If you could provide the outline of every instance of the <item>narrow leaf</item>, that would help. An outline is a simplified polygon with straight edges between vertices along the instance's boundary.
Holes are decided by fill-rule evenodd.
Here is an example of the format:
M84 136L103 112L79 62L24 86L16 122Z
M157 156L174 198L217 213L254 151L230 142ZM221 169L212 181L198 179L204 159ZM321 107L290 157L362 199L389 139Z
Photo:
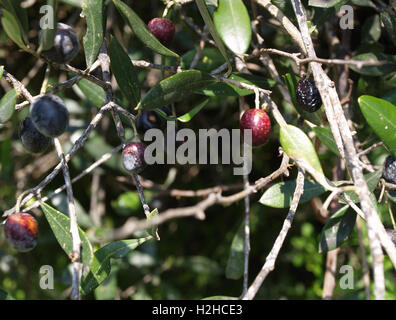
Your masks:
M323 228L321 234L319 246L319 252L323 252L325 253L331 250L335 249L341 245L351 233L354 227L356 219L356 213L351 210L348 211L349 206L346 205L335 213L327 222Z
M162 45L160 41L149 31L146 25L134 11L126 4L119 0L113 0L113 2L125 21L126 21L135 34L147 47L160 54L166 56L179 58L179 55Z
M230 50L237 54L244 54L249 49L252 34L250 18L247 10L244 4L241 0L219 0L219 7L214 11L213 19L216 29L223 41Z
M376 134L384 143L392 154L396 157L396 106L389 102L385 100L377 98L372 96L365 95L358 98L358 102L361 110L367 122Z
M225 47L218 34L215 26L209 13L205 3L204 0L196 0L196 4L205 23L217 46L220 51L227 62L228 68L226 75L227 77L232 71L232 66L228 57Z
M177 118L180 122L188 122L203 108L204 108L209 101L209 99L207 99L205 100L196 106L187 113Z
M244 89L240 88L228 83L220 82L216 82L201 89L196 90L195 93L202 94L210 97L217 96L244 96L254 94L254 91L248 89ZM276 83L274 80L252 75L241 73L232 73L229 77L229 79L256 86L263 89L270 89L276 85Z
M69 257L73 250L72 237L70 231L70 218L66 215L45 203L41 203L41 207L48 222L59 244ZM79 229L79 233L82 243L81 260L84 265L90 266L93 258L93 252L91 244L83 230Z
M267 189L262 196L259 201L262 204L270 207L279 208L289 208L291 204L295 190L297 185L296 180L288 180L290 181L281 182L274 185ZM304 203L326 192L326 190L323 186L316 182L311 180L304 180L304 189L303 194L300 200L300 203Z
M148 228L147 230L148 234L154 237L155 238L157 238L158 234L157 233L158 228L155 224L154 226ZM159 213L157 208L153 209L147 217L147 219L148 221L155 217L156 217L160 214Z
M109 48L109 52L111 63L111 69L116 79L121 91L128 100L130 104L134 107L137 105L140 100L140 88L136 72L130 59L128 55L124 50L119 42L113 37L112 37L110 41Z
M87 99L91 101L95 106L100 107L104 104L106 97L106 95L103 89L103 88L92 82L86 79L81 79L78 83L77 85L79 89L80 89Z
M4 123L8 121L11 117L15 109L16 99L18 95L16 89L13 89L9 91L0 99L0 123Z
M226 278L235 280L239 279L243 276L244 268L244 223L241 223L234 237L231 245L230 252L226 268L225 273Z
M368 76L380 76L396 71L396 55L389 55L381 53L364 53L350 58L354 60L373 61L384 61L385 64L378 66L367 66L359 68L357 66L351 65L350 68L357 73L362 74Z
M23 33L15 17L8 11L4 9L2 9L2 13L1 22L4 30L10 39L16 43L19 47L25 50L27 50L27 48L23 40Z
M87 22L87 31L83 39L83 43L87 66L88 68L92 66L96 59L103 42L104 36L105 10L104 4L104 0L83 0L82 5L82 13L85 17Z
M314 131L316 135L325 146L336 155L341 158L341 156L339 152L334 138L331 131L330 127L314 127L313 130Z
M280 142L283 148L288 155L297 159L303 159L309 164L319 173L323 175L323 171L319 160L311 141L305 133L300 129L294 126L290 125L285 125L280 127Z
M161 81L147 92L143 99L139 103L137 107L144 110L150 110L162 107L178 101L184 100L195 91L215 82L216 80L210 76L210 75L197 70L188 70L176 74Z
M111 259L119 259L125 256L129 252L133 250L143 243L152 238L153 237L147 237L148 238L122 240L110 243L95 251L89 274L84 278L81 284L82 291L86 295L92 290L99 286L109 275L111 270Z

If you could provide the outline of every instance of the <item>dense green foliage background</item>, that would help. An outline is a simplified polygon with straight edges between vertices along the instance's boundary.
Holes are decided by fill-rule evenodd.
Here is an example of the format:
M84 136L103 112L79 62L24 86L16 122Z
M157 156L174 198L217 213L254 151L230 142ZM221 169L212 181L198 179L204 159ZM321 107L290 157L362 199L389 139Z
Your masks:
M198 299L219 295L238 297L242 290L242 279L227 279L225 273L232 240L244 218L244 202L227 207L215 206L207 210L206 220L200 221L193 218L180 219L168 222L159 227L161 241L150 240L121 259L113 260L111 275L102 285L83 299ZM19 254L8 246L0 226L0 288L17 299L65 299L71 282L70 261L56 240L41 210L35 208L34 213L38 220L40 233L37 248L26 254ZM321 298L326 255L318 252L319 239L323 224L318 219L313 208L313 202L299 205L294 223L276 263L276 267L257 294L256 299L317 299ZM396 41L378 22L378 1L338 1L339 5L329 8L307 7L309 20L316 28L312 35L318 57L330 58L332 53L325 35L324 22L333 27L336 35L344 39L347 31L351 46L337 48L352 57L362 53L382 53L395 56ZM94 226L90 217L92 175L88 175L73 186L81 226L93 240L95 250L102 246L101 235L122 225L130 215L142 219L143 213L138 196L129 176L122 169L119 155L115 155L97 171L104 197L101 201L105 208L101 226ZM21 192L38 184L57 162L56 152L52 149L43 155L32 155L25 152L18 137L18 126L28 113L28 107L14 114L8 123L0 125L0 213L12 207ZM242 177L232 175L232 166L212 165L155 165L147 168L141 175L157 184L166 184L168 188L195 190L220 185L242 183ZM288 209L274 209L258 203L261 193L251 196L251 227L250 282L254 279L280 230ZM357 105L357 98L364 93L378 97L388 96L394 104L396 98L396 78L394 72L375 77L351 71L350 76L354 83L351 100L355 123L362 123L356 135L369 145L379 140L365 123ZM212 97L206 107L189 123L178 124L179 128L239 128L239 112L238 97ZM75 176L105 153L120 143L110 114L107 114L85 145L70 162L71 177ZM73 138L79 136L97 110L96 102L76 86L59 92L71 114L70 128L61 138L65 151L70 150ZM354 267L355 289L342 290L337 283L335 299L364 299L364 289L356 229L341 246L338 265L348 264ZM108 10L112 33L128 52L131 58L161 63L161 57L145 47L133 34L111 3ZM37 59L20 49L6 37L4 30L0 29L0 63L20 81L36 66ZM279 126L272 120L273 129L270 141L263 147L254 149L253 170L249 177L250 183L278 169ZM200 39L181 17L180 12L172 7L168 15L176 24L176 36L171 49L181 55L187 66ZM269 14L258 6L258 12L262 17L259 32L265 40L265 46L291 52L298 50L289 37L271 24ZM81 39L85 33L85 20L80 18L81 8L71 5L79 0L58 2L57 20L72 25ZM146 189L145 193L152 208L164 209L195 204L200 198L175 198L164 192ZM144 1L126 1L146 23L154 17L162 15L164 4L157 0ZM272 95L288 123L298 125L307 133L312 129L301 122L293 106L284 101L275 86ZM354 5L355 29L348 31L339 30L336 13L343 2ZM158 70L137 69L143 96L162 76ZM28 10L30 28L29 41L37 45L41 0ZM197 66L203 70L212 70L226 61L219 52L208 45L205 53L209 55ZM41 290L39 284L41 265L52 265L55 275L55 290ZM331 177L338 158L323 145L318 152L326 176ZM390 262L386 256L387 297L392 299L396 298L396 278ZM284 57L274 56L274 61L281 75L299 72L290 60ZM176 105L177 115L184 114L203 100L202 96L194 95ZM45 69L42 65L27 86L30 92L38 94L44 77ZM203 21L194 3L182 6L186 13L198 26L203 27ZM381 146L368 155L372 163L381 166L389 151ZM47 203L63 212L67 212L66 196L64 192ZM273 1L295 23L295 17L289 1ZM49 83L57 83L71 77L67 73L52 69ZM86 66L83 49L70 64L83 70ZM391 229L387 204L378 204L384 224ZM43 192L43 196L63 184L63 175L59 175ZM271 78L264 67L253 74L266 78ZM338 67L328 68L330 77L338 79ZM245 97L247 105L254 107L254 94ZM127 107L127 100L117 90L117 98ZM175 59L167 58L162 60L163 64L174 65ZM250 1L244 1L251 18L252 10ZM127 137L131 136L132 130L124 119L127 129ZM296 170L292 168L289 180L296 177ZM7 86L1 86L0 96L4 96ZM169 172L176 173L174 179L168 177ZM257 59L251 58L251 62L261 65ZM343 274L336 274L337 282Z

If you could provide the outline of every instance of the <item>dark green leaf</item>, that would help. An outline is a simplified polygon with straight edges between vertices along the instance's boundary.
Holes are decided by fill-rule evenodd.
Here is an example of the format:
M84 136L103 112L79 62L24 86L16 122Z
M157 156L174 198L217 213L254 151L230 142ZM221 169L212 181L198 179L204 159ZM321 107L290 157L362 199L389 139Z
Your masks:
M46 218L59 244L68 256L73 252L72 237L70 231L70 218L61 212L53 208L46 203L42 203L41 207ZM82 243L81 260L84 265L90 266L92 261L93 256L93 252L91 244L84 231L79 228L79 233Z
M314 127L313 130L322 143L331 151L336 155L341 158L341 156L339 152L334 138L331 131L330 127Z
M362 28L362 42L370 43L374 43L378 41L381 35L380 17L379 15L375 15L370 17L369 17L365 22Z
M28 42L28 37L27 35L29 30L28 19L27 10L21 7L21 3L25 0L0 0L0 2L7 11L12 14L16 21L17 21L23 42L26 43Z
M244 96L254 94L254 91L248 89L244 89L240 88L228 83L220 82L216 82L201 89L195 91L195 93L201 94L212 97L215 96ZM229 78L230 79L238 81L244 83L256 86L263 89L270 89L276 85L276 83L274 80L268 79L262 77L241 73L232 73Z
M88 68L92 66L96 59L103 42L104 32L105 15L105 11L104 0L82 0L82 15L85 16L87 23L87 31L83 39L83 43L87 66Z
M396 17L392 15L391 15L387 12L381 12L380 16L381 18L381 20L385 27L394 45L396 45Z
M250 19L248 12L244 4L241 0L219 0L219 7L214 11L213 20L217 31L223 41L230 50L237 54L245 54L250 45L252 31Z
M235 280L239 279L243 276L244 268L244 238L245 232L244 228L245 224L242 223L235 234L231 245L230 252L225 272L226 278Z
M111 69L116 79L121 91L128 100L132 107L136 106L140 100L140 87L138 81L137 75L132 63L128 55L116 39L113 36L110 41L109 49L109 53L111 62Z
M111 269L111 259L119 259L125 256L129 252L133 250L143 243L152 238L153 237L145 237L147 238L135 239L131 239L118 241L110 243L95 251L89 274L84 278L81 284L82 291L85 295L97 287L107 278L110 273Z
M396 55L390 55L379 53L363 53L365 54L360 54L352 58L354 60L358 60L381 61L385 61L386 64L378 66L367 66L360 68L351 64L350 68L356 72L368 76L380 76L396 71Z
M274 185L267 189L260 199L259 202L264 205L276 208L286 208L290 207L296 187L296 180L288 180L290 181L281 182ZM304 180L304 189L302 197L301 195L300 203L304 203L326 192L326 189L321 185L311 180Z
M312 113L310 113L301 108L298 104L296 100L296 93L295 95L297 85L299 80L300 80L297 76L293 74L287 73L287 74L283 76L289 91L292 102L298 113L305 119L319 126L322 122L323 116L323 110L321 109L316 112Z
M290 125L281 126L280 133L280 142L285 152L292 157L305 160L309 164L319 173L323 175L323 171L319 160L316 152L313 146L311 141L305 133L300 129L294 126Z
M23 32L20 27L17 20L16 19L11 13L4 9L2 9L2 13L1 22L4 30L10 39L16 43L19 47L25 50L27 50L27 48L24 42L23 37Z
M151 110L165 106L178 101L184 100L195 91L204 87L216 81L210 75L197 70L188 70L176 74L161 81L147 92L143 99L139 103L137 108L144 110Z
M18 94L16 90L17 89L13 89L9 91L0 99L0 123L4 123L8 121L11 117L15 109L16 101Z
M161 44L157 38L149 31L146 25L134 11L126 4L119 0L113 0L113 2L120 13L124 19L128 24L135 34L147 47L160 54L166 56L179 58L178 55Z
M378 137L382 140L389 150L396 157L396 106L389 102L385 100L374 97L372 96L364 95L358 98L358 102L361 110L367 122L374 131Z
M356 220L356 214L353 210L348 211L349 206L346 205L335 213L327 222L323 228L321 234L319 246L319 252L323 252L325 253L338 247L343 243L353 230Z

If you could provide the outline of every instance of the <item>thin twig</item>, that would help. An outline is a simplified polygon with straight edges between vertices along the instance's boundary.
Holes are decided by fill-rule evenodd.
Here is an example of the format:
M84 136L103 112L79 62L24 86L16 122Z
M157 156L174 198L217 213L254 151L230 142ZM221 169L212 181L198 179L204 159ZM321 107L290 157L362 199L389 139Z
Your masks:
M79 261L81 256L80 253L81 241L78 228L77 217L75 209L74 199L68 167L65 158L61 145L58 138L55 138L54 141L55 147L61 162L67 193L69 214L70 222L70 231L72 238L72 253L70 254L70 258L72 262L73 273L72 274L72 281L71 300L79 300L80 298L79 287L80 289L80 282L81 270L82 266Z
M304 187L304 173L303 169L299 168L297 179L297 183L296 188L294 192L293 199L288 213L281 230L277 237L271 250L267 257L265 262L262 268L249 288L247 292L242 298L242 300L252 300L255 296L264 281L269 273L274 270L276 260L281 249L288 232L291 227L297 208L298 204L303 193Z

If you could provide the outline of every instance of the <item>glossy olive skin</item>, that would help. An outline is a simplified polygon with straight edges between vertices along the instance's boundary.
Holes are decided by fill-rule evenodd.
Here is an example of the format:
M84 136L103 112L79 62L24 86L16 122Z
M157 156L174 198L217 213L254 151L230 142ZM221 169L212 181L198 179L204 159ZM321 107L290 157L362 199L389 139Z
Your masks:
M383 176L386 181L393 184L396 184L396 160L393 156L389 155L386 159L384 165L383 172Z
M306 111L311 113L315 112L319 110L322 104L322 100L319 91L316 86L314 79L310 78L308 79L301 79L298 83L296 90L296 100L300 107Z
M31 251L35 247L37 243L38 231L38 225L36 219L32 215L25 213L17 213L8 217L5 223L4 230L6 238L10 246L21 252L26 252Z
M30 110L30 115L34 125L39 132L45 136L55 138L64 133L68 125L69 121L69 114L67 109L63 101L58 97L54 95L47 95L38 99L31 105Z
M167 46L170 45L173 40L175 32L175 28L173 22L165 18L153 18L148 24L148 28L153 34L162 44Z
M49 60L60 64L64 64L69 62L75 58L78 53L79 49L79 42L78 37L75 31L69 26L63 23L58 23L56 33L55 31L54 43L53 47L50 49L42 52L42 55ZM38 36L41 37L41 32Z
M122 154L122 161L124 168L128 171L132 173L139 173L143 171L147 164L144 157L146 146L144 143L138 142L132 142L124 147Z
M241 135L245 129L252 129L252 147L258 147L264 145L268 140L270 136L271 130L271 123L270 119L268 115L264 110L258 109L249 109L243 113L240 122Z
M49 137L45 136L38 131L34 125L30 117L28 117L24 120L23 120L20 126L19 133L20 138L23 145L26 150L32 153L41 153L45 151L50 145L53 140Z

